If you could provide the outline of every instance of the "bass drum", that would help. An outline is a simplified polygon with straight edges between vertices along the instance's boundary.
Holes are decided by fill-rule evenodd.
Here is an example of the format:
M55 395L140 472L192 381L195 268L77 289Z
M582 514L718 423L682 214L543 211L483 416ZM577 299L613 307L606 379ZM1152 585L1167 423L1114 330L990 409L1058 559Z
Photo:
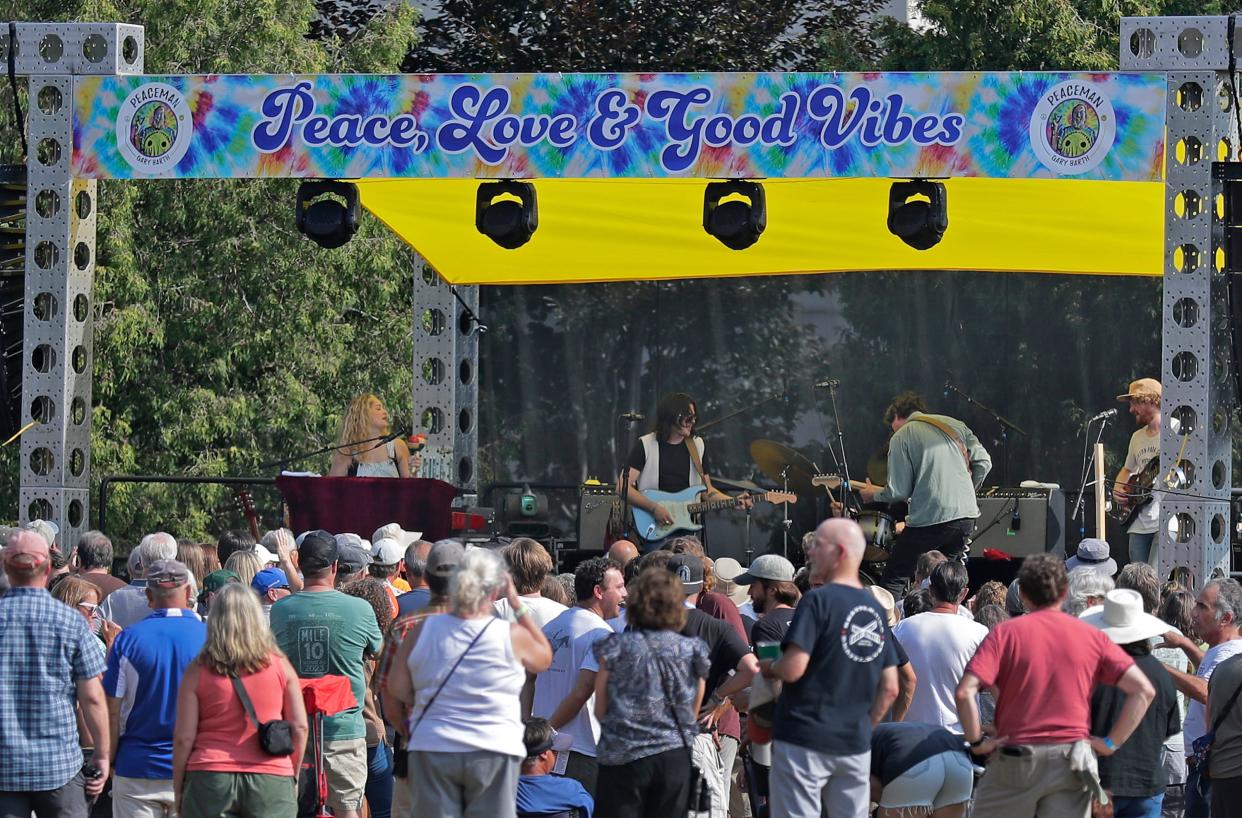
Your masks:
M866 547L863 557L863 562L884 562L890 557L895 535L895 522L891 516L883 512L867 510L859 513L857 521L863 532L866 543Z

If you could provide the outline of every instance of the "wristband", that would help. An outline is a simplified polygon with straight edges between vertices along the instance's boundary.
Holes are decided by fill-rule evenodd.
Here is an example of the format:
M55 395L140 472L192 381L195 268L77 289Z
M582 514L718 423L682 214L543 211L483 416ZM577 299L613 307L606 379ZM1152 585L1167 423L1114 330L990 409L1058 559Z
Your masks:
M515 620L519 620L533 612L531 608L525 604L522 604L515 612Z
M1115 744L1112 739L1107 736L1101 738L1102 743L1111 751L1109 752L1115 752L1117 748Z

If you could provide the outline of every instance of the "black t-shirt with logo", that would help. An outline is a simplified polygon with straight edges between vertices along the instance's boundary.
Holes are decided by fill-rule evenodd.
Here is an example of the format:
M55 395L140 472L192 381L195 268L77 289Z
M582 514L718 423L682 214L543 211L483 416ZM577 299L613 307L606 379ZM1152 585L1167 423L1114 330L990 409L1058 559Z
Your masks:
M1135 656L1135 663L1154 686L1155 696L1141 721L1128 740L1118 747L1113 756L1099 758L1099 776L1104 787L1118 797L1148 798L1164 791L1167 782L1162 760L1162 744L1169 736L1177 734L1182 729L1175 684L1161 661L1150 655ZM1119 717L1127 696L1117 686L1096 685L1091 698L1091 733L1102 737L1108 734Z
M838 584L828 584L810 592L800 601L782 645L784 651L795 645L810 654L807 670L799 681L785 685L774 716L774 738L829 755L857 755L871 750L870 712L884 668L897 665L896 653L887 631L885 614L869 591Z
M738 665L746 654L750 653L749 647L732 627L720 620L714 618L697 609L688 609L685 627L680 632L683 636L700 638L707 644L710 664L705 690L705 700L728 676Z
M691 461L689 451L684 441L676 444L659 441L658 446L659 471L658 476L658 490L671 493L677 493L689 487L694 467ZM641 472L646 464L646 453L641 439L636 441L627 458L627 466ZM703 459L704 470L707 472L706 452Z
M796 609L781 607L764 614L755 624L751 631L751 644L756 645L760 642L782 642L788 630Z

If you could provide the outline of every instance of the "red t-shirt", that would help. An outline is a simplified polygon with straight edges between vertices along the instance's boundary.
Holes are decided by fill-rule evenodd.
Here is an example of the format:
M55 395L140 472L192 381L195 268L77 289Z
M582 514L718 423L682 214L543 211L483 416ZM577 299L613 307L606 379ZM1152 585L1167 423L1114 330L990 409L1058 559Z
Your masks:
M1089 734L1091 693L1096 684L1113 685L1134 664L1133 659L1112 642L1100 630L1058 610L1043 610L998 624L984 640L965 669L979 678L983 687L994 685L998 688L995 717L997 736L1007 737L1008 744L1063 744L1085 739Z
M291 756L271 756L264 752L259 741L257 729L248 717L229 679L201 666L197 689L199 716L197 736L187 764L187 770L200 771L271 774L281 776L293 776ZM261 671L240 678L261 723L285 717L284 709L286 677L280 656L273 654L271 663Z

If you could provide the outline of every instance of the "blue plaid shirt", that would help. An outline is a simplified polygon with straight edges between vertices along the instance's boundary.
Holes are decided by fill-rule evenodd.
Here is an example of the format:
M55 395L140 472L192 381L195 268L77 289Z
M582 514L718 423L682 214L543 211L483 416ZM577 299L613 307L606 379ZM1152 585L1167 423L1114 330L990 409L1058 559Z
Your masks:
M17 587L0 597L0 792L30 792L55 790L67 783L83 766L75 714L76 682L102 674L105 669L104 649L80 613L60 602L42 588Z

